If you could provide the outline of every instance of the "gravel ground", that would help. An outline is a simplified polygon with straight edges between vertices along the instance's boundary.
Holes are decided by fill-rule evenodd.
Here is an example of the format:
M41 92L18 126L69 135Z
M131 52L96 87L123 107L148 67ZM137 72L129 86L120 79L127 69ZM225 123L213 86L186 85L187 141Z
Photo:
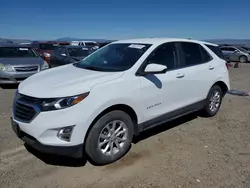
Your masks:
M131 149L127 155L119 161L110 165L99 167L90 164L83 161L77 161L67 158L41 154L23 146L22 142L18 140L11 129L9 121L14 89L0 89L0 187L4 187L8 188L15 187L30 187L39 188L68 187L101 188L99 187L128 188L153 187L180 188L195 187L246 188L250 188L250 97L226 95L223 102L221 109L216 117L212 118L203 118L192 115L187 116L157 128L141 134L141 140L133 145ZM236 89L250 91L250 64L246 64L237 69L230 68L231 85L232 89Z

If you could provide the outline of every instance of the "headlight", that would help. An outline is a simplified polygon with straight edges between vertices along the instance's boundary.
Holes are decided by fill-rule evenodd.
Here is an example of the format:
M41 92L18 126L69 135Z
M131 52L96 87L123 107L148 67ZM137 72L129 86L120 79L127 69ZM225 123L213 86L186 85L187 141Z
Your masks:
M77 104L87 97L89 94L90 93L86 93L76 96L67 97L61 98L52 99L48 99L42 102L41 109L43 111L47 111L58 110L66 108L73 106Z
M14 72L15 71L14 68L10 65L6 65L0 64L0 71L10 72Z
M41 70L44 70L49 68L49 66L47 62L45 60L42 66L41 65Z

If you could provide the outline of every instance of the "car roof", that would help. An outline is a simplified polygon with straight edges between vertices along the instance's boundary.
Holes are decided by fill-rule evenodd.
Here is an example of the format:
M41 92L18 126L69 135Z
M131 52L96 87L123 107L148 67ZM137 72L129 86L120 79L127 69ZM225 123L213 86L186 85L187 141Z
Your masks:
M0 47L12 47L27 48L31 48L31 45L27 44L23 44L11 43L0 43Z
M189 39L179 38L140 38L136 39L120 40L113 42L114 43L130 43L147 44L153 44L157 45L168 42L177 42L175 41L184 42L192 42L202 44L206 44L215 46L219 46L218 45L213 43L202 41Z

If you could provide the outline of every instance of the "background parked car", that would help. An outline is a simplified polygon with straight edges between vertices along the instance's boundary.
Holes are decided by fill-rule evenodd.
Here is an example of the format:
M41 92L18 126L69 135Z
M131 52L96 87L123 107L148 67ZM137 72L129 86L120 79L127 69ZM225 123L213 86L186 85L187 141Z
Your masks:
M97 50L99 48L99 44L97 42L93 41L73 41L72 40L71 45L76 46L82 46L91 47L95 50Z
M224 56L224 55L219 46L220 45L212 44L214 45L209 44L205 44L208 48L214 52L217 56L226 61L227 65L226 63L227 67L229 67L230 60Z
M60 46L64 45L68 45L70 44L69 42L57 41L33 41L31 44L31 45L39 54L48 64L50 61L50 57L51 53L54 49L55 48L60 45Z
M0 84L12 84L19 83L28 77L42 70L49 68L49 67L45 60L42 59L36 52L36 51L29 46L16 44L6 43L0 43Z
M234 46L220 46L220 50L221 49L223 54L227 60L232 61L238 61L242 63L245 63L250 61L250 55L245 49L236 47Z
M67 64L73 63L80 60L84 58L90 54L94 51L91 47L81 46L60 46L56 48L55 48L52 53L51 56L50 65L51 67L55 67Z

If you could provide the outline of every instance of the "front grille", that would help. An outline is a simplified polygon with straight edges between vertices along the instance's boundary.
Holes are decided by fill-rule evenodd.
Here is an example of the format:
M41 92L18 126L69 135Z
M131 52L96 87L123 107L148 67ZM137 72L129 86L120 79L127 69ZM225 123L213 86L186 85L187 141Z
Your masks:
M14 67L15 71L18 72L33 72L38 71L39 66L37 65L33 65L35 66L28 66L18 67Z
M16 97L16 99L19 99L17 100L22 101L26 103L33 104L41 104L43 101L43 99L32 97L21 94L18 93Z
M17 118L17 120L24 121L24 122L28 122L30 121L35 117L36 113L35 109L32 107L25 104L21 103L17 101L16 101L15 105L14 114L15 114L15 118Z

